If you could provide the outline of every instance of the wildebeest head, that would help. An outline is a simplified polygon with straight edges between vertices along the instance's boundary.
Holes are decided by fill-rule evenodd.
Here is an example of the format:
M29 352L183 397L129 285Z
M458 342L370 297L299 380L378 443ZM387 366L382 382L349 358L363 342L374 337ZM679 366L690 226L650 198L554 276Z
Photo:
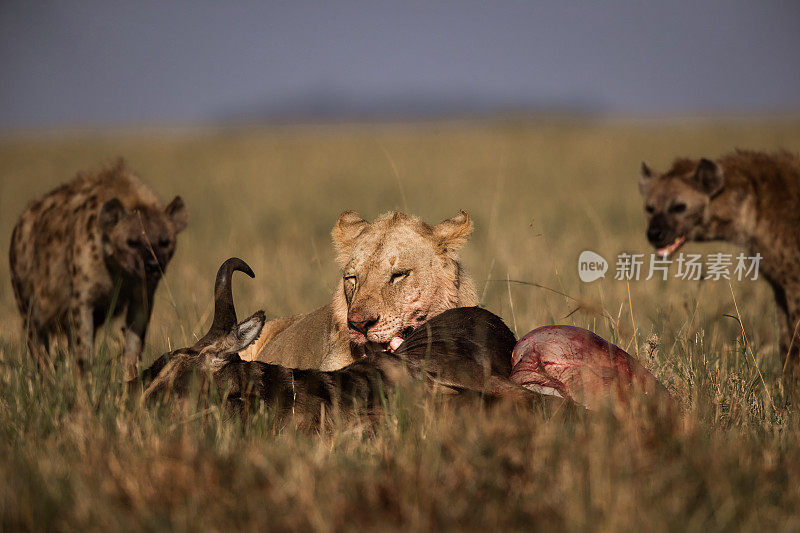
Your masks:
M207 333L192 346L171 351L158 358L142 375L141 379L143 383L153 382L147 389L146 397L166 387L177 389L185 388L192 373L199 371L212 372L233 358L238 358L237 352L247 347L257 339L266 320L264 311L260 310L241 322L237 321L232 295L231 278L234 271L241 271L253 278L254 274L250 267L240 258L230 258L221 265L217 274L214 292L215 305L213 322Z

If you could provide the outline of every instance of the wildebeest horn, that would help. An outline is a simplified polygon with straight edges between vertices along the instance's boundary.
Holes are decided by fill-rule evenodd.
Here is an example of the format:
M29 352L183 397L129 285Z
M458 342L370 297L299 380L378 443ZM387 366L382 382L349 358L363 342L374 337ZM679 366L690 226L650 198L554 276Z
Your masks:
M203 344L228 333L237 322L236 312L234 307L231 283L231 278L234 271L240 271L252 278L256 277L252 270L246 262L239 258L234 257L228 259L220 266L216 278L214 295L215 299L214 320L208 332L197 344Z

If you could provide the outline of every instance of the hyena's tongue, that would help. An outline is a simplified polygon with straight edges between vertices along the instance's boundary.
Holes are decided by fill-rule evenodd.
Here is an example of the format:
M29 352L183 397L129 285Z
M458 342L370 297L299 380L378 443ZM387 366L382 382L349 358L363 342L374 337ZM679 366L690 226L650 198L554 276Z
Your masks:
M683 245L686 240L686 236L684 235L675 239L672 243L665 247L661 248L657 250L657 254L661 257L666 258L679 249Z
M402 338L398 336L394 336L389 342L389 352L393 352L398 349L403 342Z

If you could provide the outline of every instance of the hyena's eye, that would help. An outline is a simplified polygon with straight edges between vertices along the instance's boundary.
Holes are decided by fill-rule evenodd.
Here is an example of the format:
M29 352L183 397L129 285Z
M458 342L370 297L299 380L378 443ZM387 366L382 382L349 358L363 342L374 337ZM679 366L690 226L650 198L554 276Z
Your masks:
M646 212L649 214L650 214L654 213L655 209L656 208L652 205L647 205L645 208Z
M159 247L164 248L168 247L170 244L170 240L168 239L160 239L158 243Z
M685 211L687 207L685 203L674 203L670 208L668 212L678 214L676 213L681 213Z
M139 242L137 239L128 239L127 241L127 245L132 248L134 248L138 246Z

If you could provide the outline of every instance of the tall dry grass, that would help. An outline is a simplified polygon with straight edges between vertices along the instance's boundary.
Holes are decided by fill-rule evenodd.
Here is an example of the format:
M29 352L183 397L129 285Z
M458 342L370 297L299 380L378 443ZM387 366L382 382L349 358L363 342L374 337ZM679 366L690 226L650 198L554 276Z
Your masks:
M619 417L613 413L545 415L509 406L451 405L409 389L392 396L387 414L371 429L344 427L326 436L274 431L268 411L246 424L222 420L216 407L178 416L139 408L119 383L117 326L98 338L98 354L90 379L76 379L69 364L60 365L55 384L40 380L23 347L5 261L0 264L0 508L4 529L314 528L319 529L467 529L720 530L800 527L800 425L796 392L781 389L776 341L777 317L768 287L763 282L615 281L612 275L588 285L579 281L575 265L580 251L592 249L612 261L620 251L650 253L644 238L644 220L635 180L640 160L662 169L677 155L715 156L737 147L800 150L800 121L788 120L653 121L517 121L377 126L292 127L217 131L170 131L6 137L0 141L0 248L7 250L11 228L26 202L83 169L93 168L120 155L167 200L180 193L188 203L191 221L159 291L145 351L145 363L167 349L188 344L205 330L211 314L211 285L217 265L233 254L248 260L258 277L234 282L240 315L263 307L271 317L310 310L328 301L338 277L328 233L340 211L353 208L369 219L386 210L403 209L434 223L464 208L473 216L477 230L461 255L486 307L504 317L519 336L541 324L566 323L590 328L641 358L681 400L686 415L673 427L646 416ZM703 253L737 249L723 244L690 245L686 249Z

